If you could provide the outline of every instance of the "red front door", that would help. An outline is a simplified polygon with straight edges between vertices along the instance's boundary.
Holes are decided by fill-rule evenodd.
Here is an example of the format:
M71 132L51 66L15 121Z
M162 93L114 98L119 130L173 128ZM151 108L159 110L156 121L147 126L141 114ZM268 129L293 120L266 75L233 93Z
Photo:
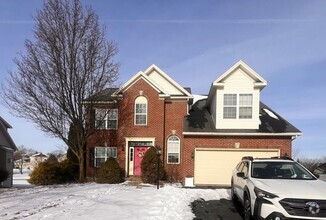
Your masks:
M140 176L141 174L141 163L144 155L148 148L149 147L135 147L134 150L135 148L134 153L135 151L134 158L134 175L136 176Z

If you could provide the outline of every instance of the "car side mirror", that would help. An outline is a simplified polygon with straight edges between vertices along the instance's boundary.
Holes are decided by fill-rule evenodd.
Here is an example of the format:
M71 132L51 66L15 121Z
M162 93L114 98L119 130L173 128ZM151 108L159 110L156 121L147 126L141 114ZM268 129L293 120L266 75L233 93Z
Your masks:
M315 173L313 175L317 178L319 179L320 177L320 175Z
M245 176L244 172L238 172L237 175L238 177L242 178L246 177Z

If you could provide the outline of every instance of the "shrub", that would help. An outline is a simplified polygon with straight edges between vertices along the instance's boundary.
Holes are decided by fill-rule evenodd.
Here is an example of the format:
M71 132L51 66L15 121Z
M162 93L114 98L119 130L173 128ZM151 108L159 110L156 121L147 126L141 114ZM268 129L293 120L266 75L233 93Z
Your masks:
M29 183L37 185L45 185L62 184L74 181L74 178L69 167L66 162L59 163L54 161L46 161L41 163L32 171L30 175L30 179L28 181Z
M10 172L6 170L0 169L0 183L8 179L10 175Z
M96 174L96 182L99 183L107 183L111 184L120 183L124 181L123 176L123 172L115 158L110 157L99 169Z
M153 184L157 183L157 163L159 164L160 178L160 180L164 180L166 175L162 162L160 158L158 160L156 153L156 148L154 147L150 147L146 152L141 163L141 169L142 173L141 178L144 183L148 183Z

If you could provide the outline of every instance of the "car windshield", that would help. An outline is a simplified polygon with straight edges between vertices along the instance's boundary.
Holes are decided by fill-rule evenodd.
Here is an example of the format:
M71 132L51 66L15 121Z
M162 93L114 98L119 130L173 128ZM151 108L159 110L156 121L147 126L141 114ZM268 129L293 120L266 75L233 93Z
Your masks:
M269 161L254 161L252 164L251 171L251 175L253 178L270 179L294 179L315 180L316 178L312 176L309 172L296 162L283 162L279 161L275 162Z

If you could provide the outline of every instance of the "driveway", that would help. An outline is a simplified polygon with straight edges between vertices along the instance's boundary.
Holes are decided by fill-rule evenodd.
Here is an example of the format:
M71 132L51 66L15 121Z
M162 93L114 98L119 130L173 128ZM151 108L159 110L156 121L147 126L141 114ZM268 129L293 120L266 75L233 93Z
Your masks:
M196 220L242 220L242 207L240 203L238 201L234 202L231 200L224 199L216 200L210 200L206 201L203 199L199 199L191 203L192 210L196 217L193 219Z

